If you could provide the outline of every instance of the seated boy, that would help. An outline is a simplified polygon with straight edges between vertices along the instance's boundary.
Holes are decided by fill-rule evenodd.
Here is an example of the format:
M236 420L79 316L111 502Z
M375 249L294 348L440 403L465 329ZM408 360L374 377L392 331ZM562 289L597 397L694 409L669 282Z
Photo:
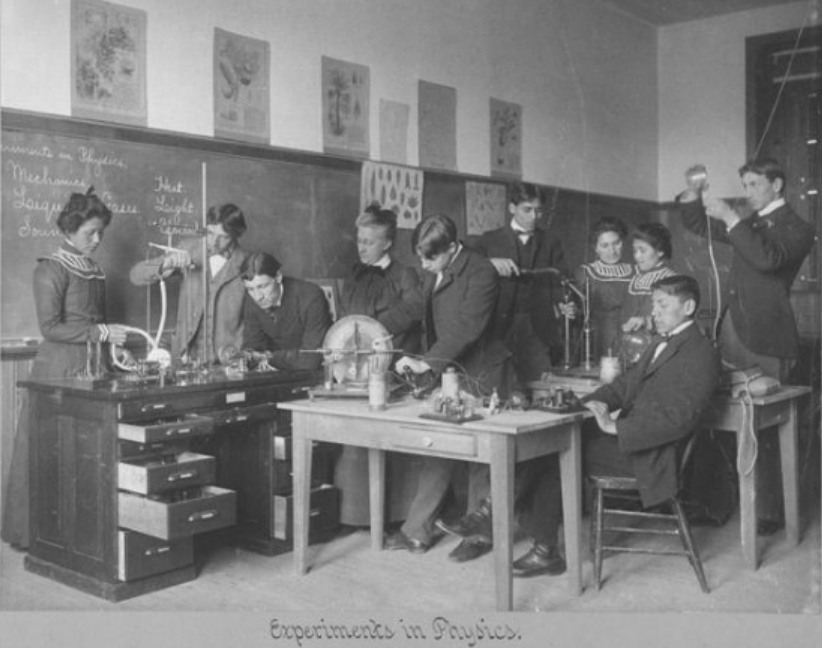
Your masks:
M598 430L583 439L584 468L586 475L635 477L638 481L642 505L647 508L664 502L675 496L679 488L677 446L694 432L719 383L720 363L718 352L693 321L700 299L698 283L691 277L677 274L660 280L653 286L653 305L652 316L660 341L648 349L633 368L610 384L600 388L584 399L586 408L595 414ZM557 549L558 528L561 517L561 496L558 470L533 470L530 493L531 500L521 525L534 540L529 552L514 562L514 576L523 577L563 573L565 564ZM619 410L615 420L610 413Z

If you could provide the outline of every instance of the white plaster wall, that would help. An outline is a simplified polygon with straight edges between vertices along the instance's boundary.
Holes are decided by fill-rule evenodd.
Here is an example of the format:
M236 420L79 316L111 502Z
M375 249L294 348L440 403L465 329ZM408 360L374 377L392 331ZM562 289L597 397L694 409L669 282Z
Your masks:
M802 27L813 5L805 1L660 28L658 33L659 53L659 201L671 200L684 186L684 169L699 161L707 166L713 188L719 196L734 196L741 192L737 170L746 159L745 64L745 39L750 36L772 33Z
M378 99L385 98L410 104L409 163L417 164L417 89L419 78L457 88L457 162L460 171L482 175L489 174L489 97L522 104L524 117L523 175L526 180L631 197L655 199L657 191L656 31L651 26L613 11L596 0L191 0L122 0L118 3L148 12L148 126L154 128L208 136L213 133L212 64L214 26L268 41L271 47L271 142L274 146L321 152L320 57L325 55L369 66L371 79L371 158L379 157ZM70 115L70 0L2 0L0 102L4 107L62 115Z

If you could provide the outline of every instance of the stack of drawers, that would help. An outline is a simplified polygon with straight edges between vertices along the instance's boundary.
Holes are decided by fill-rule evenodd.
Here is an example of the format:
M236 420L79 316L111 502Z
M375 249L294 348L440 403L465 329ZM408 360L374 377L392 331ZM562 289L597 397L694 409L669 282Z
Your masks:
M119 554L118 577L124 581L135 580L193 563L193 535L234 525L236 521L236 492L215 486L216 472L216 457L190 451L190 439L212 434L215 422L207 416L186 415L141 423L120 423L118 427L118 476Z
M310 530L312 540L322 540L324 535L338 528L340 512L340 490L333 486L333 476L335 455L338 450L337 446L315 442L313 451L312 478L312 488L310 498ZM274 437L274 496L272 502L272 535L279 540L291 542L293 538L292 451L290 429ZM290 414L288 418L290 424Z

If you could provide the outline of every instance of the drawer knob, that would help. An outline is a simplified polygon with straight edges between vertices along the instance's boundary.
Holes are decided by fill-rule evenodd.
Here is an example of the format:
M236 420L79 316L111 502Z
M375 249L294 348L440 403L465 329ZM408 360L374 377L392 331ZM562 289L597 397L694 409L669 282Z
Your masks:
M163 554L169 552L172 548L168 546L162 546L155 548L147 549L144 553L145 556L149 557Z
M195 478L198 474L196 470L191 470L189 471L175 473L168 475L167 480L169 482L173 482Z
M165 409L169 406L165 403L156 403L144 405L141 409L142 412L157 411Z
M433 446L433 440L429 437L423 437L422 441L422 445L427 448L429 448Z
M193 514L188 517L188 522L193 522L210 519L216 517L218 514L218 510L214 509L198 512Z

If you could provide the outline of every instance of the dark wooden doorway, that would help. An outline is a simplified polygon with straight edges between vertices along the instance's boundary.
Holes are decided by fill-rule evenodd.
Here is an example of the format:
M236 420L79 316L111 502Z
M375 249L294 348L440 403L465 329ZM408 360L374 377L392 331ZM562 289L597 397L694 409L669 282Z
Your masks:
M748 38L746 42L747 157L767 155L775 158L783 164L787 173L786 199L800 216L815 224L818 232L822 231L822 212L819 195L822 171L822 26L806 28ZM806 338L820 338L820 286L822 282L822 254L818 235L817 244L802 267L795 283L792 297L801 335Z

